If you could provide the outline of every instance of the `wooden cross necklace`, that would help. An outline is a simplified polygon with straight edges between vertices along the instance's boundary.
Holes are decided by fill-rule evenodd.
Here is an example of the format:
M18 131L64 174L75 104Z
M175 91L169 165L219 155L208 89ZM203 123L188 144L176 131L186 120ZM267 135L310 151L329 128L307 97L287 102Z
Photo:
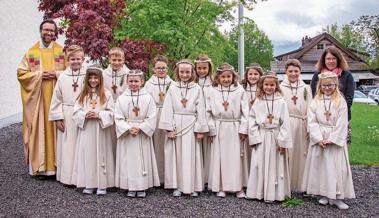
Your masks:
M95 109L97 104L96 98L97 97L93 98L93 94L96 92L91 91L90 94L90 103L92 107L92 109Z
M166 82L165 83L166 78L164 78L162 90L161 91L160 79L161 78L157 77L158 81L159 93L159 98L160 102L163 102L165 97L165 91L164 93L165 88Z
M324 114L325 116L327 121L329 121L331 116L332 115L330 111L331 107L331 99L330 99L329 105L327 110L324 94L323 96L324 107L325 111Z
M114 93L115 95L118 87L117 84L117 72L116 72L112 70L112 87L111 87Z
M134 93L131 91L131 96L133 107L133 111L135 114L135 116L138 116L139 112L140 109L138 104L139 102L139 91L141 90L138 90L137 93L137 100L135 104L133 97L136 96L132 94Z
M75 93L78 86L78 82L80 74L80 68L78 71L78 74L76 75L74 75L74 71L72 70L71 69L72 75L72 82L73 82L72 86L74 90ZM76 80L73 78L76 76Z
M268 103L268 100L266 94L265 95L265 99L268 113L267 117L269 121L270 124L272 124L272 119L274 118L273 113L274 98L274 94L272 94L272 102L271 113L270 110Z
M187 82L186 87L185 95L183 96L181 83L180 81L180 86L179 86L182 99L181 98L181 102L184 108L186 108L186 104L188 100L186 98L187 95L189 82Z
M249 86L250 98L251 96L250 104L253 105L255 101L256 97L253 98L253 92L256 93L257 91L257 89L253 90L252 91L252 87L250 83L248 81Z
M229 85L228 89L228 93L226 99L224 99L224 92L222 84L221 86L221 91L223 103L222 104L224 108L225 111L227 111L229 103L228 101L230 90L231 85Z
M297 96L298 85L298 81L297 79L296 86L297 87L292 87L291 82L290 83L291 92L292 96L291 100L293 101L294 105L296 105L298 97ZM295 89L295 94L293 93L293 89Z

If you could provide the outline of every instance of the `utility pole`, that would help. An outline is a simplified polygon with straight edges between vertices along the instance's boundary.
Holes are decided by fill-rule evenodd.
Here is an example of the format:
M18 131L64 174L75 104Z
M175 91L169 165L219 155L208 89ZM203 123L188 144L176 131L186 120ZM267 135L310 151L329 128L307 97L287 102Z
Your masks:
M244 41L243 18L244 17L243 12L243 5L240 0L239 4L238 13L238 25L239 29L238 48L238 71L240 75L240 79L243 79L244 73Z

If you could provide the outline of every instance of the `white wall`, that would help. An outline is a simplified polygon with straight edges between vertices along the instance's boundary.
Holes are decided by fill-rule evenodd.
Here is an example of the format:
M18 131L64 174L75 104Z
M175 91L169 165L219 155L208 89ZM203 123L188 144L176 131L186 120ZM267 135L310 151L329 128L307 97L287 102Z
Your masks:
M42 21L43 13L39 12L37 8L38 4L38 0L0 0L0 121L9 118L19 117L21 119L20 113L22 112L22 107L20 93L20 86L17 77L17 67L27 49L40 39L39 30L39 25ZM63 38L61 35L58 41L62 44Z

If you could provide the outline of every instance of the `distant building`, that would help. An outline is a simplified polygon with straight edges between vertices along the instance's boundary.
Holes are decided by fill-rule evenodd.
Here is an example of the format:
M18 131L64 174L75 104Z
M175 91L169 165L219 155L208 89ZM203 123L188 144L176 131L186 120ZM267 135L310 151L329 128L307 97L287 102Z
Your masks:
M332 36L326 32L311 38L307 36L302 38L302 43L301 47L295 50L276 56L274 61L270 63L272 70L278 73L279 79L283 79L285 75L285 62L289 59L298 59L302 64L302 78L307 84L311 81L313 74L316 70L315 66L322 53L327 47L334 46L340 50L348 63L349 69L352 73L357 86L365 84L366 85L375 84L379 77L373 73L376 72L365 62L369 56L367 53L359 52L355 50L345 47Z

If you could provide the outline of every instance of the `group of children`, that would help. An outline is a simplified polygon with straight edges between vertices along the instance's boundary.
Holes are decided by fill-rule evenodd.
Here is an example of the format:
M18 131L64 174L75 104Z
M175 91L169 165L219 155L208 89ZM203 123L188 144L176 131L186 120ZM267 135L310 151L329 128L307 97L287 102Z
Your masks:
M322 196L319 202L323 204L334 204L341 209L349 208L341 199L355 197L345 138L347 133L347 105L338 88L338 77L332 72L320 73L317 95L313 99L310 89L300 78L301 66L298 60L289 60L286 64L286 78L280 85L274 72L264 74L259 64L253 64L246 68L245 79L239 84L237 75L233 67L226 63L220 65L213 76L213 65L208 55L200 55L194 62L186 59L177 62L174 68L174 81L168 75L168 60L163 56L156 56L153 65L154 74L146 83L144 72L137 70L128 70L124 64L124 52L117 47L109 51L109 67L104 71L96 65L83 69L84 52L80 46L70 46L67 50L68 69L60 75L55 88L50 111L49 119L57 123L57 180L62 183L84 188L83 194L106 194L106 187L117 187L128 190L127 197L146 197L146 189L163 184L165 189L174 189L173 196L188 194L196 198L206 187L220 197L225 197L227 193L234 193L239 198L262 199L267 202L282 201L293 191Z

